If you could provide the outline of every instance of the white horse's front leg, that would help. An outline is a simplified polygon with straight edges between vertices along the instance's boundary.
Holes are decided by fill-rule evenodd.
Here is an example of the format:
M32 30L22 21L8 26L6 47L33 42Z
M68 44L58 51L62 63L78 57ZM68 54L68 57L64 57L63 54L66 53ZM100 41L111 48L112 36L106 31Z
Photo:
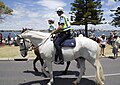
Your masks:
M49 59L48 61L47 59L46 64L47 65L50 76L50 80L47 85L52 85L54 80L53 79L53 74L52 63Z
M45 76L50 77L49 73L45 70L46 66L46 62L45 62L42 67L41 69Z
M85 69L85 59L83 58L79 59L78 60L78 61L80 65L79 64L80 68L80 73L78 77L75 81L72 82L76 85L80 82L80 81L83 75L84 75Z

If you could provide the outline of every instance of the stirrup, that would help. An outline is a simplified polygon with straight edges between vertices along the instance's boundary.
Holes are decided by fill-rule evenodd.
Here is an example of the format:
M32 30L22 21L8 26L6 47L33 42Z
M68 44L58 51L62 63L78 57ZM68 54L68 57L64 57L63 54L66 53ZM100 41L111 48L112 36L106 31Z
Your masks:
M62 60L58 61L54 61L55 64L59 64L63 65L64 63L64 61L60 61Z

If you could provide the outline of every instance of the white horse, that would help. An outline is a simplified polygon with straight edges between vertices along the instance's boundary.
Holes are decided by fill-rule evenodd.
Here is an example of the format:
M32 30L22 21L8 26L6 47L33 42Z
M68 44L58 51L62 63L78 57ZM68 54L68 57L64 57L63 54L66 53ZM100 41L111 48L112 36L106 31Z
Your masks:
M79 83L85 71L85 60L86 60L92 64L92 65L96 70L96 80L97 84L102 85L104 84L104 80L105 80L103 73L103 69L100 63L99 59L100 49L98 43L88 38L84 37L77 37L75 38L76 42L76 46L74 47L62 47L62 49L64 60L65 62L70 61L77 59L78 59L78 61L80 65L80 73L77 79L73 82L75 85ZM54 61L55 55L56 50L54 46L53 41L51 41L49 37L47 38L43 41L43 42L36 45L40 50L40 54L43 59L44 59L46 64L48 68L50 78L50 82L49 80L48 85L54 84L52 83L54 82L53 75L52 62ZM27 31L29 32L25 32L20 35L24 38L28 38L34 43L36 43L35 39L34 34L31 33L33 32ZM41 39L40 36L39 38Z
M45 67L43 67L44 63L43 59L42 59L40 54L39 51L38 46L39 48L39 43L40 43L51 34L49 33L45 33L38 31L33 31L28 30L24 33L28 33L25 35L26 37L26 35L31 36L31 34L34 34L32 38L32 42L30 39L24 37L23 39L22 35L19 35L16 39L17 42L20 48L20 52L23 57L26 57L29 50L32 51L30 50L34 50L35 55L37 56L33 62L33 66L35 71L38 72L37 68L36 67L36 63L39 59L42 67L42 69L41 69L44 74L43 68ZM70 61L68 61L65 69L62 73L64 75L66 75L69 67L70 65ZM36 43L33 42L37 41L36 42ZM79 66L77 63L78 67L79 67ZM44 75L47 76L47 75L48 74ZM27 32L29 31L29 33ZM76 60L77 62L77 59Z

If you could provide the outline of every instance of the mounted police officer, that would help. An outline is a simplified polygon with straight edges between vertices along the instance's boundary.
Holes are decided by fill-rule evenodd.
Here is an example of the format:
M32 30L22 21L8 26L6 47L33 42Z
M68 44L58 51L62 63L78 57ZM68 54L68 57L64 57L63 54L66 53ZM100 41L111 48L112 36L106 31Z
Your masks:
M58 7L56 11L58 15L60 18L58 24L58 28L56 30L52 32L52 34L56 34L57 32L58 36L54 42L54 45L56 49L56 54L57 56L55 57L59 57L59 63L57 64L64 64L64 60L62 52L61 45L66 39L70 38L70 32L71 28L70 27L70 23L68 18L64 13L64 11L62 7Z
M49 27L48 32L51 32L55 30L56 28L54 24L54 20L55 19L52 18L48 19Z

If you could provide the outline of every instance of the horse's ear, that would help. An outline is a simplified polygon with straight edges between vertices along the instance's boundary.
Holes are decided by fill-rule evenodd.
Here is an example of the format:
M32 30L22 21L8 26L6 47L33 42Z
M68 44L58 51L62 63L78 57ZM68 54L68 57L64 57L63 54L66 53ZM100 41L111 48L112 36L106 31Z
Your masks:
M21 38L21 36L17 34L16 36L19 38Z

